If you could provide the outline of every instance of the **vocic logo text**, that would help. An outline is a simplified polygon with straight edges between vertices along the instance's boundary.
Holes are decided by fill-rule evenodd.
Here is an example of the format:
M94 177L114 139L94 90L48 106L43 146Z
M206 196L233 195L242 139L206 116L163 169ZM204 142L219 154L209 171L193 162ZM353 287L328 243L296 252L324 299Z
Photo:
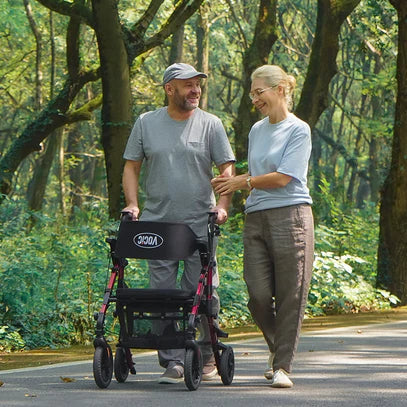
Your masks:
M160 247L163 243L163 239L160 235L153 233L147 232L143 232L145 233L140 233L136 235L133 239L135 245L141 248L148 248L148 249Z

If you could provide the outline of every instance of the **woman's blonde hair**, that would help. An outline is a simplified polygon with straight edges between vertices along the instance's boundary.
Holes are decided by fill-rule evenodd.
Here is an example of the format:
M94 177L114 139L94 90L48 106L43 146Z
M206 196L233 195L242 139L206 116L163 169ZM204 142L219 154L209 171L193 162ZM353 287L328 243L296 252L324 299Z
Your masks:
M252 81L255 79L263 79L266 85L270 87L278 86L279 85L283 87L286 101L288 109L291 110L293 105L293 94L295 87L296 83L296 79L292 75L288 75L283 69L276 65L264 65L254 70L251 76Z

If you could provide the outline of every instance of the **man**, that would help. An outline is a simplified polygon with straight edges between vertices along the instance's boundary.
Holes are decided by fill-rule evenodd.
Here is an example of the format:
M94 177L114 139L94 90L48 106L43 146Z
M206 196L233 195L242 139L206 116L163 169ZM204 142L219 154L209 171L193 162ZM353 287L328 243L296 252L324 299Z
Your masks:
M234 173L234 156L224 129L219 118L198 108L201 92L200 81L208 76L185 63L176 63L166 68L163 79L163 84L168 100L168 106L140 115L135 124L128 141L124 156L126 160L123 176L123 186L127 205L124 211L131 212L134 220L138 219L140 211L138 199L139 178L143 159L145 163L145 190L146 197L141 220L151 221L178 222L188 224L200 239L207 237L207 211L212 210L217 212L217 222L221 224L227 221L227 212L231 199L231 195L221 196L216 204L210 181L212 177L212 166L214 162L222 175L229 176ZM162 260L149 261L150 288L176 288L178 262ZM176 383L183 378L184 349L172 349L158 351L159 362L166 370L159 379L159 383ZM181 281L181 288L187 290L196 290L201 266L199 254L195 254L184 261L184 269ZM211 349L203 349L204 364L203 379L209 379L217 374ZM213 281L214 288L218 287L219 279L215 269ZM220 308L215 294L216 309ZM204 329L206 338L207 342L208 329Z

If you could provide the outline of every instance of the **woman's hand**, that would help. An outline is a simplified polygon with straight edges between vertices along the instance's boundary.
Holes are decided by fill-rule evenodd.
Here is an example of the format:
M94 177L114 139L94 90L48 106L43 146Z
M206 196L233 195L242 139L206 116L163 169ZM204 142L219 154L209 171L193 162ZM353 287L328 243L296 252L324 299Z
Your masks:
M221 175L217 177L212 179L211 182L215 192L221 195L229 194L235 191L245 189L249 189L246 180L249 174L244 174L236 176L228 177Z

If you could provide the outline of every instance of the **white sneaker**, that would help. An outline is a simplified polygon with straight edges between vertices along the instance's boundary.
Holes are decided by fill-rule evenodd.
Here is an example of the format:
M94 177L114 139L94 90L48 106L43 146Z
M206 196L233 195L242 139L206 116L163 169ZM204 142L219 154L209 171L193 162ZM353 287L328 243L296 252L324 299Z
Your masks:
M212 354L208 360L205 360L208 358L204 357L205 363L203 367L202 374L202 380L205 381L209 381L214 379L218 375L218 371L216 365L215 358L216 357Z
M167 368L165 372L158 378L158 383L167 384L175 384L181 382L183 379L184 369L182 365L174 365L173 367Z
M267 369L264 371L264 375L267 380L272 380L273 378L273 367L274 353L270 353L267 365Z
M293 382L289 379L288 374L285 370L281 369L279 369L274 373L273 378L271 385L271 387L276 388L289 388L293 387Z
M212 366L214 365L210 366L204 366L202 374L202 380L205 381L210 381L214 379L218 374L218 372L216 366Z

